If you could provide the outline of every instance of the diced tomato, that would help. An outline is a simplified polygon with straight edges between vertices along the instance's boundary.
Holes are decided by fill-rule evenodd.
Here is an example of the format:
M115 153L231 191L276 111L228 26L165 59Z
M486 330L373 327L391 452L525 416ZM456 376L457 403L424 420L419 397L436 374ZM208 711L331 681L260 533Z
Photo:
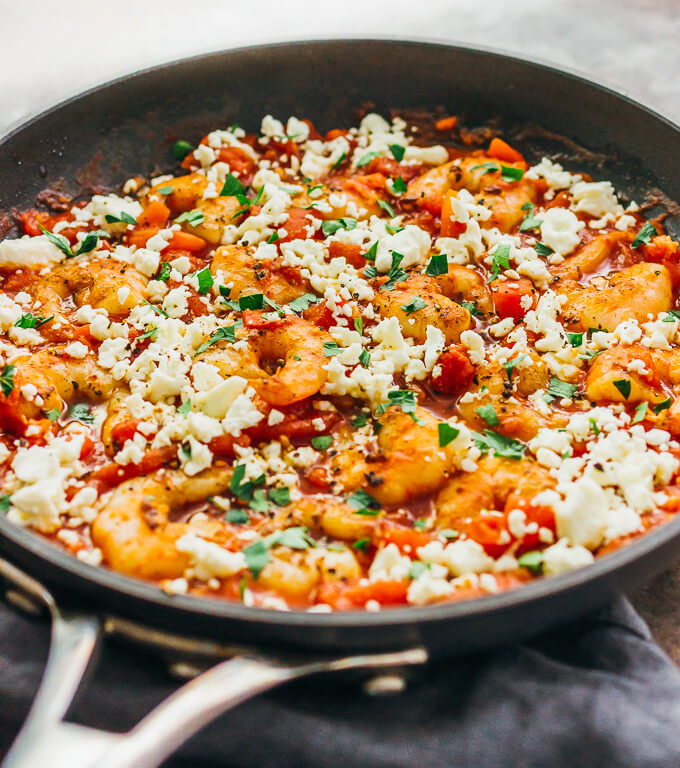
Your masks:
M569 192L565 190L565 191L560 192L551 200L546 202L545 207L549 209L552 208L569 208L571 201L571 197Z
M225 458L233 458L235 455L234 445L246 446L250 444L250 439L247 435L242 435L238 438L228 435L221 435L210 440L209 447L213 455Z
M534 308L537 304L537 293L531 281L525 278L517 280L510 280L506 281L494 280L490 286L496 312L501 318L511 317L515 322L519 322L529 310ZM526 308L522 306L522 302L525 295L531 298L531 304L525 298Z
M524 158L521 154L501 139L496 137L492 139L489 146L488 155L503 162L514 163L523 162Z
M159 227L140 227L128 232L127 232L125 236L128 244L140 248L145 247L148 240L159 232Z
M467 388L472 381L475 372L464 348L458 345L454 345L444 349L437 362L437 366L442 370L432 378L432 384L436 390L444 394L453 395Z
M439 120L435 123L435 130L442 132L447 132L453 130L457 126L458 122L457 116L448 116L450 117L443 118Z
M283 243L298 239L308 239L307 227L311 224L309 216L314 216L313 209L291 208L288 212L288 218L283 225L286 232L285 236L280 238L277 242Z
M280 407L280 410L285 413L285 418L281 423L273 425L259 424L247 430L247 434L254 444L277 439L284 435L290 439L303 440L328 431L338 421L339 417L335 411L330 412L308 411L309 415L298 415ZM320 418L324 425L323 430L317 429Z
M302 317L309 322L319 327L327 330L331 327L336 324L332 312L328 307L325 301L309 306L304 312Z
M206 248L207 242L203 239L195 235L181 231L174 231L167 249L180 249L189 251L193 253L200 251Z
M347 134L347 130L343 129L332 129L327 132L325 139L327 141L331 141Z
M227 163L229 165L231 173L238 176L253 173L257 162L246 152L238 147L223 147L218 152L218 157L219 161Z
M86 434L84 436L80 454L78 459L83 460L94 451L95 445L94 441Z
M415 553L417 549L424 546L433 540L434 534L414 529L393 526L382 524L374 533L374 542L377 546L383 541L385 544L394 543L402 552Z
M104 465L93 471L87 479L87 483L96 487L101 492L114 487L129 479L151 473L173 462L177 457L177 446L168 446L166 447L147 451L140 462L121 465L114 462Z
M81 326L77 326L72 329L72 334L74 339L78 340L86 344L91 347L95 340L91 333L90 327L89 323Z
M324 603L330 605L336 610L349 610L361 606L365 606L368 601L376 601L382 605L406 604L407 593L410 582L406 581L378 581L363 585L358 584L348 585L335 581L322 584L319 591L319 600Z
M47 218L47 216L34 209L30 209L19 214L19 219L25 233L31 236L38 236L42 234L42 230L40 228L40 224L45 225Z
M121 446L128 440L133 439L136 432L139 421L138 419L130 418L115 425L111 431L111 438L117 445Z
M498 558L508 547L512 541L511 537L507 528L507 521L505 515L499 512L483 512L470 520L464 527L464 531L467 537L479 543L491 557Z
M525 534L517 550L519 554L536 549L541 543L539 536L538 529L545 528L555 533L556 527L555 517L553 509L546 505L534 505L531 500L521 496L520 492L514 492L509 495L505 505L505 517L507 522L507 516L512 510L519 509L525 513L525 525L535 524L537 530Z
M242 315L243 325L248 328L261 329L271 329L282 325L288 322L288 317L281 317L271 310L265 312L253 310L245 310Z
M428 211L435 216L440 216L446 192L450 189L449 174L450 169L448 163L438 167L433 168L414 179L409 183L406 198L414 201L415 205Z
M453 210L453 201L457 194L455 190L449 190L444 196L441 212L441 233L442 237L459 237L465 230L467 225L456 220Z
M329 255L331 259L340 257L344 258L351 265L358 269L365 267L367 262L363 256L364 248L357 244L345 243L337 241L332 241L329 247Z
M149 203L137 220L140 227L164 227L170 216L170 209L161 200L156 200Z
M661 235L652 238L650 242L645 246L646 256L649 261L662 264L668 269L670 274L672 283L674 288L680 284L680 248L676 242L666 235Z

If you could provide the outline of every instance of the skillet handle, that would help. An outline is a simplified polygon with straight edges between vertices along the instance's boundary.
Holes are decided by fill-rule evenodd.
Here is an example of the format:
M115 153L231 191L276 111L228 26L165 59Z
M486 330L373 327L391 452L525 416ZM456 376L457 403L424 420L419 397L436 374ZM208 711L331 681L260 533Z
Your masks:
M49 609L52 619L52 643L44 677L27 721L3 763L2 768L147 768L157 767L187 739L221 714L253 696L291 680L314 674L355 669L380 669L425 664L428 654L422 647L393 652L339 657L274 659L256 655L238 656L218 663L174 692L126 734L117 734L62 721L102 635L100 621L93 616L66 613L59 610L50 594L37 582L0 559L0 577L6 576L25 599Z

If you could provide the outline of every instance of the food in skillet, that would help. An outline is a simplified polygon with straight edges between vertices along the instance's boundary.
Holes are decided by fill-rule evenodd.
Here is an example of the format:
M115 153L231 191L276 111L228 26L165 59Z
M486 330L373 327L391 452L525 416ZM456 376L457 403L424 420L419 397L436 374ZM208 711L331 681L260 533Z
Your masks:
M307 120L264 118L259 137L234 127L209 133L194 150L183 141L173 147L185 171L151 180L131 179L121 195L97 195L54 215L32 210L19 215L27 236L0 242L2 509L12 522L38 530L85 562L151 581L170 593L204 594L270 608L327 611L452 601L507 589L582 566L672 517L680 506L677 477L680 451L680 311L676 310L680 272L679 247L631 203L624 209L609 182L570 173L545 157L533 167L499 137L482 149L455 150L424 142L404 121L368 114L357 128L320 135ZM437 123L443 139L456 130L455 118Z

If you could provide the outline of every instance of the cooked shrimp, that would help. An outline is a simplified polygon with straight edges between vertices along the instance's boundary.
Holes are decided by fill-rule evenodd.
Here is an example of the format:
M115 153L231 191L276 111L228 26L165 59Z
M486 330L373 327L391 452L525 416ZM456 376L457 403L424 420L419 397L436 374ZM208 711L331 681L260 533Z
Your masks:
M668 398L661 386L659 374L668 379L668 363L657 355L652 354L649 349L638 345L617 345L599 354L592 362L586 380L586 393L589 400L599 402L603 400L636 403L644 401L656 404ZM630 381L630 390L625 397L626 390L622 391L617 387L615 382Z
M634 318L640 322L646 322L650 313L654 315L670 309L672 305L672 291L669 273L665 266L642 261L605 278L593 278L587 286L567 279L554 284L554 290L560 295L568 297L563 310L566 325L575 331L584 331L590 328L597 328L612 331L624 320Z
M458 402L458 408L463 418L472 429L478 430L488 428L488 422L477 411L484 406L491 406L499 423L492 428L502 434L522 440L528 440L534 437L540 428L555 425L560 416L555 412L550 420L537 411L528 403L517 398L514 393L525 396L548 386L550 376L547 365L538 355L530 354L531 365L517 365L511 372L513 389L507 371L497 362L485 363L477 368L476 381L469 389L475 396Z
M584 276L593 272L607 259L613 254L619 242L631 238L628 233L620 232L600 234L584 246L580 247L562 263L552 268L551 272L560 279L578 281Z
M438 420L421 408L416 408L414 414L420 423L416 423L410 415L392 406L381 418L382 426L377 437L378 453L367 455L365 450L350 449L338 452L330 461L329 469L333 485L348 492L361 486L383 506L388 507L401 505L426 494L437 491L443 484L452 466L456 451L452 444L440 448L438 433Z
M503 510L510 495L531 499L541 491L555 487L555 481L550 475L548 470L530 459L515 460L492 457L485 457L478 462L478 468L473 472L460 473L450 479L435 499L436 519L436 527L440 529L455 528L459 520L473 517L485 510Z
M240 245L232 245L219 247L215 252L210 268L213 276L220 277L225 285L230 288L230 298L234 300L245 294L262 293L277 304L286 304L303 295L308 289L307 284L294 269L282 267L279 261L266 262L255 260L247 248Z
M259 366L265 370L267 365L283 361L283 365L265 378L258 378L251 383L263 399L275 406L288 405L316 394L327 381L327 373L323 366L327 363L324 351L324 343L332 339L327 332L308 322L299 318L289 317L282 323L267 329L252 329L249 342L258 359Z
M498 187L481 192L476 196L477 202L491 209L492 215L489 219L481 223L482 228L497 227L501 232L506 233L512 232L522 221L526 216L525 206L529 203L536 203L538 195L536 187L531 181L520 181L507 184L503 183L503 187Z
M431 169L411 181L408 185L405 199L411 200L418 206L426 209L435 214L440 214L445 193L451 188L451 180L450 175L454 170L454 160Z
M466 301L474 304L479 312L489 315L493 310L493 304L490 292L482 276L475 270L459 265L449 264L447 273L433 278L444 295L456 302Z
M269 523L271 531L292 525L302 526L322 531L326 536L349 541L356 540L371 536L375 525L375 518L357 514L356 510L343 501L333 497L320 495L304 497L281 510Z
M211 245L218 245L222 240L226 226L235 224L235 215L238 211L243 209L243 205L239 203L235 196L221 196L216 198L198 201L194 209L201 212L204 218L199 225L193 226L188 222L183 223L184 229L190 233L202 238Z
M189 564L189 556L175 548L176 540L189 531L208 537L220 543L229 535L221 523L208 519L199 525L169 522L168 515L172 510L223 492L228 489L232 473L231 467L225 468L214 467L196 476L188 477L182 471L164 470L125 482L99 501L99 513L92 526L92 541L102 551L105 563L115 570L128 575L144 578L169 579L181 577Z
M66 354L64 344L43 349L30 355L22 355L14 358L14 390L19 392L23 386L30 384L36 387L38 396L44 401L40 406L36 405L35 398L30 401L23 397L18 400L17 407L25 418L37 418L44 412L55 409L61 412L65 404L75 397L96 401L104 399L111 394L113 387L113 380L110 372L103 370L97 365L93 356L89 355L82 359L76 359Z
M191 173L184 176L176 177L169 181L160 182L151 188L149 196L164 199L166 204L174 215L192 210L203 197L203 194L209 183L205 175L198 173ZM172 192L167 195L162 194L159 190L172 187Z
M380 291L376 294L373 304L378 313L383 317L396 316L404 335L415 339L417 343L425 343L427 326L433 326L441 330L445 335L447 343L457 342L462 332L470 327L470 314L466 309L443 294L434 280L425 276L413 275L390 291ZM426 303L420 309L413 309L413 302L419 300Z

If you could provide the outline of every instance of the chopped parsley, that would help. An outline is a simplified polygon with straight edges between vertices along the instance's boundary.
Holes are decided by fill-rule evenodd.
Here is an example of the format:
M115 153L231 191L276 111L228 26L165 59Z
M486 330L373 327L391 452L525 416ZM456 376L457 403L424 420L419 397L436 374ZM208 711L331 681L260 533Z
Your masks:
M180 405L177 409L177 413L183 416L187 416L191 410L192 406L190 398L185 401L185 402Z
M278 233L277 232L273 232L267 240L266 243L268 244L272 244L279 240L280 238Z
M265 475L263 474L252 480L244 482L246 468L246 464L239 464L234 468L229 487L232 493L238 498L244 501L249 502L253 497L255 487L263 485L265 481Z
M144 303L151 308L154 313L160 316L168 318L168 314L161 308L145 299L144 298Z
M162 262L160 265L159 270L155 278L156 280L165 282L169 279L171 271L170 263L166 262Z
M328 341L323 343L324 357L331 357L339 354L343 351L338 345L336 341Z
M83 403L79 403L72 405L68 412L68 416L73 419L82 423L90 424L94 422L95 417L88 404Z
M362 552L366 551L370 545L371 541L370 538L363 538L356 541L352 544L353 548L354 548Z
M475 409L475 413L487 423L491 426L497 426L499 422L498 417L493 406L491 404L487 404L479 407Z
M5 397L9 397L14 388L14 375L15 367L12 363L4 366L0 374L0 387Z
M401 145L394 144L389 145L389 149L394 158L397 162L401 162L403 160L405 153L405 147Z
M0 496L0 512L8 512L10 505L10 494L4 494Z
M510 253L510 244L506 243L502 243L497 245L492 256L492 269L488 282L495 280L500 275L501 269L509 269L510 267L509 259Z
M647 244L653 236L658 235L658 231L651 222L646 222L640 230L630 246L634 249L638 249L642 244Z
M555 377L551 377L549 386L547 392L550 395L555 398L566 399L572 399L577 389L577 385L575 385L562 381Z
M445 422L438 423L438 430L439 446L443 448L457 438L460 433L459 429L453 427Z
M487 451L492 450L495 457L502 457L516 460L520 460L523 456L526 449L524 444L516 440L494 432L490 430L484 430L483 434L472 432L473 439L479 449L483 451Z
M420 561L413 561L409 568L408 575L409 579L413 580L418 578L424 574L429 568L428 564L424 562Z
M392 260L390 269L387 275L388 279L381 287L382 290L393 290L397 282L401 282L407 278L407 273L399 266L404 258L403 254L393 251L392 254Z
M648 404L646 401L640 403L635 409L635 414L630 424L635 424L643 421L646 417L648 409Z
M311 438L310 442L313 448L319 451L325 451L332 445L333 439L331 435L320 435Z
M332 170L336 170L347 157L347 153L346 152L342 152L338 159L331 167Z
M350 218L346 217L335 220L324 220L322 223L322 231L325 237L327 237L334 234L341 229L352 230L356 227L358 221L354 218Z
M376 412L379 415L385 412L389 406L399 406L403 412L408 414L417 424L422 425L424 422L415 415L416 403L416 396L415 392L408 390L395 390L388 392L388 396L389 403L382 403L377 407Z
M468 311L470 315L479 317L485 314L481 311L480 311L476 303L476 302L465 301L461 301L460 303L462 307Z
M582 346L584 333L576 333L566 332L567 338L569 342L572 347L578 347Z
M530 212L521 223L520 226L519 231L522 232L528 231L540 227L543 222L543 220L535 218L533 214L533 208ZM538 248L536 248L537 252L538 254ZM545 248L548 246L542 246ZM543 253L538 255L544 255Z
M631 391L631 379L621 379L619 380L614 380L613 384L626 400L629 398Z
M227 522L228 522L240 525L250 523L250 518L247 512L243 509L230 509L226 514L225 518Z
M192 227L196 227L205 221L205 217L202 211L194 209L183 213L174 220L177 223L187 222Z
M553 249L549 246L541 242L537 242L535 246L536 253L540 256L544 257L548 257L553 253Z
M485 175L494 172L498 172L499 168L497 164L493 162L488 162L473 166L470 169L471 171L483 169L483 175Z
M364 368L368 368L370 364L370 359L371 359L369 351L363 348L359 356L359 362Z
M298 313L303 312L309 308L310 304L314 304L321 300L315 295L310 293L306 293L292 301L288 305L293 312Z
M524 173L523 169L519 168L515 168L510 166L501 165L501 180L508 182L522 180Z
M263 540L257 540L243 549L246 565L256 580L263 569L269 561L269 551Z
M358 416L353 419L350 423L352 427L358 429L366 426L368 422L367 414L361 412Z
M512 374L515 368L520 362L524 360L525 356L524 354L521 354L517 357L502 364L505 369L508 381L512 381Z
M25 329L36 328L52 320L54 316L45 317L38 315L33 315L31 312L24 314L14 323L14 326Z
M380 503L364 490L359 489L350 495L347 499L348 505L354 509L357 514L368 516L376 516L381 508Z
M356 163L356 167L362 167L366 165L379 156L379 152L369 152L361 157Z
M61 414L61 413L58 409L54 408L46 412L45 413L46 418L51 421L54 422L58 420Z
M536 574L541 573L543 565L543 552L536 550L522 554L518 559L518 564L522 567L526 568Z
M448 273L448 260L446 254L436 254L431 257L426 268L426 274L429 276L436 276Z
M241 310L261 310L265 308L265 299L264 294L258 293L256 294L250 294L245 296L241 296L238 300L238 303Z
M353 326L355 330L359 335L363 335L363 319L362 317L358 317L353 319Z
M219 196L232 196L245 195L246 189L236 176L230 173L226 177L221 191Z
M669 409L671 405L671 399L669 396L667 399L661 402L654 406L653 410L654 410L655 414L659 414L663 411Z
M387 202L382 200L377 201L378 206L382 209L393 219L396 215L391 205Z
M426 307L428 303L421 298L416 295L411 301L406 304L400 306L400 309L409 315Z
M205 267L204 269L196 272L194 276L196 277L198 284L198 292L202 295L208 294L214 283L212 275L209 268Z
M235 331L241 324L240 322L229 326L219 328L211 334L207 341L202 343L197 349L195 355L202 354L211 346L220 341L225 340L231 343L236 342Z
M405 182L401 176L392 182L388 182L388 187L392 193L396 195L400 195L404 194L407 190L407 186Z
M377 253L378 241L375 241L364 255L364 258L368 261L375 261Z
M105 214L105 219L107 223L125 223L131 225L137 225L137 220L133 216L122 210L118 217L114 215L110 214ZM168 192L164 193L160 189L161 194L168 194ZM168 189L172 192L172 186Z
M290 502L290 491L288 487L282 486L283 487L274 488L269 490L268 495L271 502L280 507L286 507Z

